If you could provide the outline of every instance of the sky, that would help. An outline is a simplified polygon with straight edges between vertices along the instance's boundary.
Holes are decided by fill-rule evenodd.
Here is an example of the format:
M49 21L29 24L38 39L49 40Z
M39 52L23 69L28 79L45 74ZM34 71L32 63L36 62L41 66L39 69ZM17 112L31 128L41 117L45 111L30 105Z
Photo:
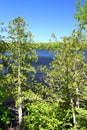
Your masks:
M31 31L34 35L34 41L37 42L49 42L52 32L53 33L55 34L59 42L62 39L60 38L64 36L68 36L71 34L72 30L76 28L75 25L77 21L75 20L74 16L75 10L76 12L76 7L75 2L76 4L78 0L0 0L0 22L5 22L3 23L7 24L15 18L16 18L19 16L23 17L23 18L29 25L29 31ZM84 1L86 0L81 0Z

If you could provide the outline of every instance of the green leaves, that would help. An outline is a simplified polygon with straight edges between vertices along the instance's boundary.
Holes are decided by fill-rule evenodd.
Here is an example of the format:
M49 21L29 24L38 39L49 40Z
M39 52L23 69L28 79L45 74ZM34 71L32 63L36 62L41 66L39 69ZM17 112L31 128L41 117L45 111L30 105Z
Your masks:
M21 126L23 116L22 115L22 103L23 105L22 94L23 92L27 91L27 86L28 86L30 81L32 81L33 77L34 72L35 74L35 68L32 66L33 62L33 61L37 60L37 55L36 57L35 49L32 49L31 44L29 41L29 39L31 43L32 37L32 33L29 32L28 34L27 30L28 24L26 22L23 18L19 16L20 17L18 17L14 19L10 22L9 21L8 28L9 39L10 43L9 44L8 43L9 47L8 49L11 55L8 58L8 66L6 66L6 68L8 72L6 75L6 85L7 85L10 92L15 101L15 107L17 104L18 109L19 127Z
M87 120L87 110L83 108L78 108L80 109L76 108L77 116L77 124L78 128L82 128L86 130L87 128L87 122L86 124Z
M35 129L42 130L46 130L50 129L48 130L58 129L58 127L61 123L61 122L57 120L56 115L57 113L55 112L56 108L57 106L58 108L57 104L53 104L55 105L46 102L44 101L40 102L38 102L34 103L27 107L28 112L28 116L26 116L24 117L25 123L26 128L30 130L30 129L34 130Z
M87 12L86 14L87 10L87 0L84 4L84 6L82 6L80 1L78 1L77 5L77 9L75 14L75 18L80 22L83 24L86 24L87 22Z
M50 95L55 95L56 98L58 98L58 101L60 108L61 113L64 110L66 110L62 113L65 113L62 120L62 128L69 127L73 126L72 125L71 119L74 118L76 118L74 107L81 107L79 106L83 104L79 101L82 100L86 100L86 93L87 95L86 86L87 68L87 64L83 61L85 61L83 54L80 50L80 45L75 41L75 38L72 37L66 38L65 42L59 47L59 51L55 51L55 57L52 62L50 71L49 69L47 73L47 79L46 77L47 82L50 87L51 90L48 91L52 94ZM71 98L74 102L72 107L71 103ZM60 112L60 117L62 117L62 116ZM67 120L67 116L68 118L69 120ZM72 110L73 108L73 112ZM74 113L74 117L73 115ZM54 91L51 91L52 90ZM69 118L70 116L70 119ZM78 120L77 121L78 123Z
M81 41L79 42L83 43L87 41L87 1L84 2L84 6L81 2L83 1L78 0L77 5L76 4L77 8L74 16L78 21L79 22L78 27L78 41ZM80 39L81 40L79 40L79 39Z
M79 129L87 129L87 105L86 107L87 101L87 66L85 58L82 51L87 49L86 41L83 36L81 31L83 30L87 31L87 25L86 27L87 19L87 1L82 8L79 1L78 4L78 9L75 16L80 23L78 31L73 31L71 36L67 37L64 37L62 42L58 43L57 42L53 43L48 43L46 44L42 43L37 45L36 43L32 43L34 35L29 30L29 33L27 29L28 25L24 19L20 16L9 22L8 27L8 31L1 27L0 32L7 31L9 36L8 37L9 44L5 43L4 37L2 35L0 38L0 58L3 62L0 63L0 118L0 122L3 122L5 124L9 124L10 121L8 117L9 116L9 112L5 106L3 106L3 102L10 96L15 100L15 106L18 107L19 121L19 127L24 117L24 121L25 129L30 130L60 130L71 129L73 126ZM36 49L44 49L52 51L55 55L55 56L51 64L49 70L44 66L37 68L44 73L45 77L44 84L35 82L32 82L34 78L34 74L37 73L35 69L32 64L37 62L38 58L36 54ZM22 115L22 109L27 109L27 115L25 116ZM4 52L8 52L11 54L8 56L6 56ZM52 38L56 41L56 37L53 33ZM6 69L7 73L2 70ZM79 43L83 43L83 45Z
M9 96L6 89L4 85L4 80L2 77L2 81L0 78L0 123L5 124L9 124L10 122L9 112L7 108L3 105L5 101L8 97Z
M9 124L10 123L9 112L4 106L0 106L0 122L3 122L5 124Z

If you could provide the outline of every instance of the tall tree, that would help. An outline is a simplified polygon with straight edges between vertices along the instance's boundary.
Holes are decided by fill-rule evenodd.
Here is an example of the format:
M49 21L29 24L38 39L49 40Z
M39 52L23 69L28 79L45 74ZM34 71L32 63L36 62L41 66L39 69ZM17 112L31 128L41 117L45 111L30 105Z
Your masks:
M60 108L63 108L63 112L65 113L65 119L63 115L63 127L64 125L64 121L66 122L65 125L69 125L70 121L71 120L67 120L66 115L68 115L68 116L71 115L71 113L72 111L72 116L74 126L76 129L76 123L77 125L76 118L75 108L80 108L81 106L81 102L80 102L83 96L84 90L86 90L86 76L87 64L83 61L85 61L82 50L81 52L80 49L80 45L77 41L76 38L72 37L68 37L64 38L64 42L60 44L59 48L60 49L55 52L55 57L51 65L51 71L47 73L48 77L47 78L47 82L49 85L50 89L53 90L54 96L55 94L55 99L60 101L59 102ZM69 114L69 115L68 114L69 111L71 111ZM52 95L52 91L51 92Z
M8 68L8 73L6 77L8 81L10 89L9 90L11 89L11 94L12 92L14 93L15 91L15 98L17 95L18 101L18 109L19 123L19 127L21 127L22 121L22 91L25 90L28 85L27 82L28 84L27 80L32 80L27 78L32 78L28 76L30 75L28 74L32 75L30 73L35 71L34 67L32 67L32 63L36 58L35 52L33 48L32 50L31 44L29 44L28 40L31 40L28 38L32 38L30 37L30 33L26 32L28 25L23 18L19 16L19 17L16 18L10 22L9 23L8 27L9 41L10 39L9 48L10 48L9 51L11 54L9 57L8 67L7 70Z

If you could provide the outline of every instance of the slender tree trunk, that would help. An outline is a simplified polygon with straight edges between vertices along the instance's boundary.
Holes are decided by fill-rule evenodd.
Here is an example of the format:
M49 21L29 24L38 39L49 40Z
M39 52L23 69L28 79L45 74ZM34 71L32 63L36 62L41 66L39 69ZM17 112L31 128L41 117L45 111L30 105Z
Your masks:
M74 103L72 98L71 101L72 111L72 115L74 127L76 130L76 117L74 107Z
M20 67L19 65L18 72L18 96L19 100L18 98L19 104L18 103L19 107L18 105L18 110L19 122L19 127L21 125L22 121L22 104L21 93L21 89L20 76Z
M76 100L76 107L79 108L80 108L79 103L79 99L78 94L79 90L80 89L76 88L76 95L77 93Z
M18 62L18 113L19 123L19 127L21 127L22 121L22 103L21 90L21 76L20 78L21 73L20 70L21 72L20 59L20 44L18 43L19 44L18 51L18 59L19 57Z

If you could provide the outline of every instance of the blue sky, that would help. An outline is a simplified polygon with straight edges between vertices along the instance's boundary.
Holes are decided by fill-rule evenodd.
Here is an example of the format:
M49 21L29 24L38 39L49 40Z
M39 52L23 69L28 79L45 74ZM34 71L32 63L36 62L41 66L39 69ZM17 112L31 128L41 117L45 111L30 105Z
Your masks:
M2 21L6 23L4 24L8 24L8 22L19 16L22 16L29 25L29 29L34 35L35 36L34 39L36 42L48 42L52 33L54 33L59 41L61 37L70 35L70 34L75 27L76 20L74 18L74 13L76 9L75 3L79 0L0 0L0 22ZM81 0L84 1L86 0Z

